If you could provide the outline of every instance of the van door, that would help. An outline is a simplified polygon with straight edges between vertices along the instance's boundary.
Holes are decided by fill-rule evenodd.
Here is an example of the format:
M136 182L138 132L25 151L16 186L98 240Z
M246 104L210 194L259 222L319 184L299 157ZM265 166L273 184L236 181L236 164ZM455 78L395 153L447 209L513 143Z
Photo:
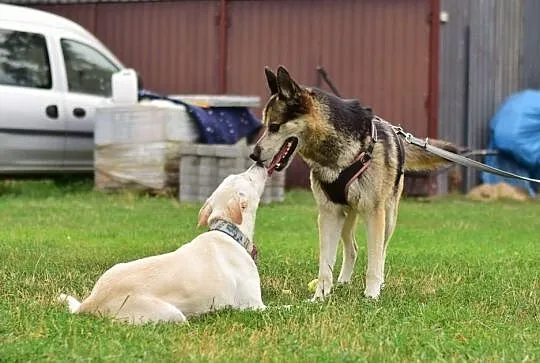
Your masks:
M65 120L63 116L63 94L57 90L54 62L55 58L51 58L53 42L40 32L7 29L0 26L0 171L30 171L53 170L62 167L65 136Z
M95 121L95 108L112 95L111 82L112 74L121 69L95 48L81 41L66 38L62 38L60 42L65 66L68 89L65 102L67 125L65 155L65 167L81 168L88 169L93 168L93 159L94 141L93 136Z

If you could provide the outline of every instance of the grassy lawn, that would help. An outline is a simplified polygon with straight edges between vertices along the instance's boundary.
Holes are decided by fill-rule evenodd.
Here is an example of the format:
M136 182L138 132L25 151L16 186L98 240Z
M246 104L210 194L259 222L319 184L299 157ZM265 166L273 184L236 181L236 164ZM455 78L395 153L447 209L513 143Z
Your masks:
M362 298L365 261L364 226L358 228L359 258L353 284L337 287L328 302L314 304L308 303L307 283L316 277L318 256L316 213L311 193L290 191L284 204L260 207L257 220L256 237L264 303L270 306L293 304L292 310L270 309L260 313L225 311L200 317L183 326L166 324L131 327L92 317L70 315L65 306L56 305L54 298L62 291L84 298L103 271L118 262L174 250L201 232L195 228L198 205L181 205L170 199L101 194L93 191L91 182L64 184L27 181L0 185L0 362L61 361L258 361L329 361L540 361L540 321L540 204L511 202L477 203L457 198L446 198L427 202L408 200L402 202L398 225L389 249L386 284L380 301L374 302Z

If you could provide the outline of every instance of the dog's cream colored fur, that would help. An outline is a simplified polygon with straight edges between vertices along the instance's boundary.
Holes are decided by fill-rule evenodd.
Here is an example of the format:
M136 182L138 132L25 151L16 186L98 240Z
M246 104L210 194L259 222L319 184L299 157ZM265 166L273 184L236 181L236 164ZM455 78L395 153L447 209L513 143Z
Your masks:
M134 323L142 323L152 321L162 321L183 322L192 316L226 307L261 309L266 308L261 299L260 280L257 268L249 253L231 237L220 231L209 231L201 234L189 243L172 252L115 265L104 273L97 281L89 297L80 303L74 297L63 294L59 296L60 301L67 302L72 313L89 313L108 316L118 320ZM251 242L254 232L256 213L267 177L266 170L261 167L254 166L240 174L228 176L211 195L199 212L198 226L206 225L217 217L235 223Z

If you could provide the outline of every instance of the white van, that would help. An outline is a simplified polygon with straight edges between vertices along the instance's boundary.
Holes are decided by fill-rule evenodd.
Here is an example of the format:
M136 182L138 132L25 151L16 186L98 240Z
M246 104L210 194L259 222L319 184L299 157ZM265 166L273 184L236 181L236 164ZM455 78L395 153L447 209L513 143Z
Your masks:
M18 6L0 4L0 174L91 171L93 167L93 136L95 107L111 96L111 75L124 67L118 59L97 39L82 27L68 19L46 12Z

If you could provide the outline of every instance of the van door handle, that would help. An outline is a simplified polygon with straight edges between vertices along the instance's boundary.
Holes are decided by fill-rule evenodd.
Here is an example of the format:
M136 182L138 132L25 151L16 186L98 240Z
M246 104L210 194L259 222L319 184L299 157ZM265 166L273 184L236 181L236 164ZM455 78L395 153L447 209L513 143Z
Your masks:
M78 118L81 118L85 116L86 115L86 111L82 108L76 108L74 109L73 110L73 115Z
M46 115L50 118L54 119L58 118L59 115L58 108L56 105L50 105L45 108Z

